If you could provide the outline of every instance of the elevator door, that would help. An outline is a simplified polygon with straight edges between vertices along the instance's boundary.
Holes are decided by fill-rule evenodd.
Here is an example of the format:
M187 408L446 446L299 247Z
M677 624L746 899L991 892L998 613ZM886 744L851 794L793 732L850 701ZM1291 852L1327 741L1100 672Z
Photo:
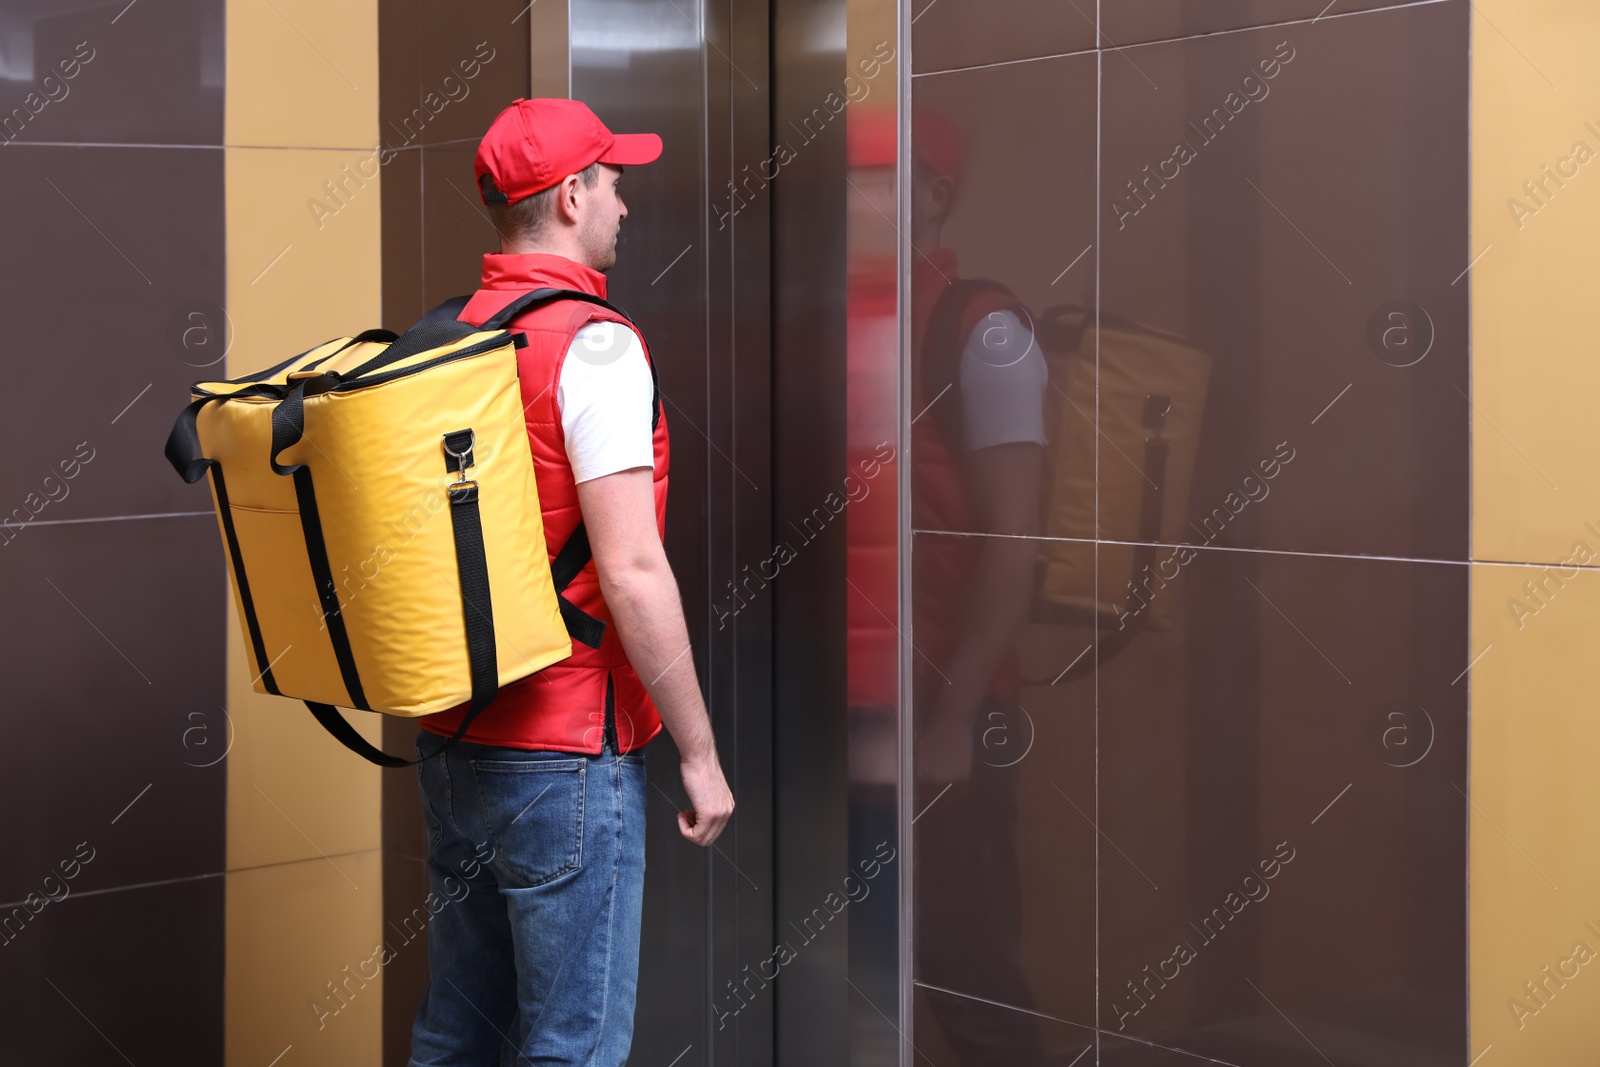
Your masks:
M772 951L771 589L750 578L771 551L771 515L767 206L760 201L731 206L727 183L744 162L765 158L767 139L767 20L763 5L708 5L691 0L571 0L568 18L570 95L589 104L615 132L657 131L665 144L658 162L626 172L621 188L627 208L609 293L641 326L657 364L672 447L666 546L682 591L695 659L738 810L729 828L712 849L702 850L679 837L674 814L685 806L674 747L665 735L650 746L646 895L633 1063L653 1067L771 1064L774 987L755 981L733 986Z

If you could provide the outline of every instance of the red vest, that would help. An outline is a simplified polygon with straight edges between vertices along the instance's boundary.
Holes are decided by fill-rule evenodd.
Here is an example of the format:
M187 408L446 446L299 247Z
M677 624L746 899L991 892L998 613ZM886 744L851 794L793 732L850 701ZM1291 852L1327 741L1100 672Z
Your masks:
M574 640L572 657L501 689L495 701L475 720L465 739L482 745L598 754L604 746L607 688L613 688L615 726L619 752L642 747L662 729L661 717L622 649L616 626L601 594L592 559L569 585L565 595L576 606L608 624L598 650ZM560 300L519 316L510 328L526 335L527 346L518 352L518 370L547 546L552 561L581 520L575 483L566 452L557 395L560 370L576 331L591 321L628 321L595 304ZM458 317L478 325L521 295L540 286L574 289L605 297L606 276L566 258L547 254L513 255L485 254L482 284ZM664 414L655 426L653 478L658 529L664 534L669 462L668 428ZM466 704L422 719L423 728L447 736L453 734L466 710Z

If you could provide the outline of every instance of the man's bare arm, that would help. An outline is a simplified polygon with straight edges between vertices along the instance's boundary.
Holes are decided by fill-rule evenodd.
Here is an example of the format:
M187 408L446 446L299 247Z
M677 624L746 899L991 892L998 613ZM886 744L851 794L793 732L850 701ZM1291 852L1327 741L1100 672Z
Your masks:
M1011 443L983 448L966 456L964 479L975 530L1002 536L979 538L973 563L956 601L962 608L948 661L939 666L946 684L936 687L918 761L918 774L935 781L965 780L970 770L973 726L994 672L1026 621L1030 609L1038 544L1030 539L1040 533L1040 492L1044 449L1033 443Z
M692 808L679 814L680 832L691 841L709 847L726 825L734 806L720 763L696 674L679 592L658 533L651 469L638 468L578 483L577 492L603 594L630 662L643 681L680 753L680 771Z

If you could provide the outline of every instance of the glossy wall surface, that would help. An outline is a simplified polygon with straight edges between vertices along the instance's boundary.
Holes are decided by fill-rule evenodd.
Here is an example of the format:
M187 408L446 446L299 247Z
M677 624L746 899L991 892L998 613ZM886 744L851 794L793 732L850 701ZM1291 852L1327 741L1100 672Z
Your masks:
M911 446L910 645L913 853L912 1042L935 1064L1015 1064L1458 1065L1468 1063L1467 806L1471 380L1468 358L1468 4L1191 4L1148 2L1023 6L1005 19L965 0L913 10L905 226L910 341L903 407Z
M226 769L213 759L225 749L225 575L205 489L183 485L161 459L159 444L203 356L169 342L169 316L185 305L220 306L224 296L223 3L174 2L119 14L121 7L17 2L0 5L0 312L6 320L0 426L11 459L0 479L0 707L12 747L0 794L9 815L0 880L0 1061L64 1067L127 1055L140 1062L211 1065L222 1057ZM170 1027L149 1025L170 1012L176 990L188 1006Z

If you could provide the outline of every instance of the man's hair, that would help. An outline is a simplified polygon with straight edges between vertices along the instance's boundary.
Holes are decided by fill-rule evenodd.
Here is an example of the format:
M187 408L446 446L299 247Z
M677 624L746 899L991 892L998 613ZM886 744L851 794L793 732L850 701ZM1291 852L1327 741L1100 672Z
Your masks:
M539 238L554 216L556 200L559 195L561 183L511 203L486 203L489 219L502 237L514 240L519 239L526 240ZM577 174L585 188L594 188L599 180L599 163L596 162ZM494 192L493 180L486 174L483 178L485 193Z

